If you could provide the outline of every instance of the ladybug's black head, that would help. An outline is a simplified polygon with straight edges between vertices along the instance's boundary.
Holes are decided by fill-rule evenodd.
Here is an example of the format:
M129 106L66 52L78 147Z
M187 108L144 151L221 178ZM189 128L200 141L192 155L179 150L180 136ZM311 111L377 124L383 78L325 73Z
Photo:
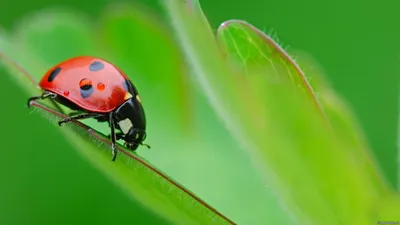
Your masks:
M140 102L140 98L137 96L133 96L127 100L113 112L114 116L114 121L116 128L123 132L121 137L120 135L120 139L123 139L126 143L126 147L132 150L137 150L138 146L142 144L146 137L146 123L144 111L142 106Z
M135 150L137 149L139 145L141 145L146 138L146 132L143 130L133 128L125 135L124 139L126 143L125 144L128 149Z

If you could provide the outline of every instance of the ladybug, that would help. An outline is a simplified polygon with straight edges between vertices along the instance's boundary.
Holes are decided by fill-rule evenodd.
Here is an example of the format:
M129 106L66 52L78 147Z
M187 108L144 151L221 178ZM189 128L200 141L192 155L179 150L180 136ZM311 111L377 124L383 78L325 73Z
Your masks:
M113 156L111 161L115 161L117 155L116 140L124 140L127 148L133 151L137 149L139 145L151 146L142 143L146 137L146 120L144 110L137 90L127 76L118 68L111 63L97 57L83 56L78 56L59 63L52 68L44 75L38 85L43 91L42 95L29 98L28 104L33 100L50 98L74 111L70 116L58 122L59 126L72 121L91 118L95 118L99 122L108 122L111 130L110 138Z

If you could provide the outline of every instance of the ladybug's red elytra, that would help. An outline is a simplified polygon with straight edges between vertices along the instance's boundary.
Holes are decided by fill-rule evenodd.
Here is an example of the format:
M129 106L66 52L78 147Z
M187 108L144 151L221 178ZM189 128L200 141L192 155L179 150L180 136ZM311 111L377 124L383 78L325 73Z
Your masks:
M64 123L82 119L93 118L100 122L108 122L110 126L113 158L111 159L115 161L117 155L116 140L121 139L125 141L125 146L131 150L136 150L140 144L150 147L142 142L146 139L146 122L144 110L137 90L127 76L119 69L111 63L99 58L87 56L79 56L62 62L56 65L47 72L40 81L39 86L43 91L42 95L36 96L30 98L28 104L33 100L50 98L63 105L79 113L79 115L71 116L58 122L60 126Z

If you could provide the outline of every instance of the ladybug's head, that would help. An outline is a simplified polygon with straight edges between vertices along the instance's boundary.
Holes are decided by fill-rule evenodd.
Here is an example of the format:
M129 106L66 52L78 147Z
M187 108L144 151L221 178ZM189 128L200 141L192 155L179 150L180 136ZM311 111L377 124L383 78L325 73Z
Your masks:
M146 134L145 130L138 129L134 128L131 128L129 132L125 135L124 139L125 141L125 145L128 149L135 150L137 149L139 145L145 145L149 147L148 145L144 144L143 143L143 142L146 138Z

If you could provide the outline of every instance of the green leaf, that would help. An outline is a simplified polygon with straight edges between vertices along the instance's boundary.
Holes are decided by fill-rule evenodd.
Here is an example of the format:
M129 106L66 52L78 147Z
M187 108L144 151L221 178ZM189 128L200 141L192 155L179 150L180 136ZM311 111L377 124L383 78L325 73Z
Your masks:
M290 68L284 66L276 67L266 67L262 70L252 71L245 76L228 66L222 58L212 34L208 29L201 16L188 10L183 0L170 0L165 2L165 7L170 17L172 25L200 84L211 103L232 134L248 153L272 189L289 210L289 215L294 217L298 224L366 224L371 221L377 221L377 215L371 212L373 205L382 198L392 195L392 191L384 184L376 184L377 180L376 173L367 173L375 168L365 171L365 157L359 158L347 153L353 150L345 143L338 139L326 125L326 118L321 116L321 107L315 107L316 100L310 101L311 92L307 95L299 94L302 88L293 88L293 82L286 82L274 83L267 79L265 74L272 74L276 71L277 77L284 78ZM278 54L271 59L278 61L286 61Z
M318 105L323 113L326 114L329 121L338 136L343 143L347 143L353 151L349 152L350 157L363 157L363 168L370 173L377 179L374 183L378 188L382 189L382 185L386 182L380 173L379 169L371 156L369 147L366 142L356 122L355 118L344 101L334 92L318 69L317 64L303 54L297 54L297 62L294 61L274 40L251 25L241 20L231 20L224 23L218 28L217 39L222 50L228 59L241 69L248 75L255 72L260 74L263 71L273 71L264 75L268 78L272 78L270 82L276 82L283 78L290 78L291 81L304 91L307 90L309 94ZM312 80L313 85L309 84L308 80ZM318 98L314 91L314 90L318 91ZM299 65L305 66L301 69ZM305 67L308 71L303 71ZM280 73L277 71L285 71Z
M219 27L217 35L217 40L222 50L225 54L229 61L233 62L234 66L239 66L239 68L246 73L256 72L260 73L264 71L269 71L269 73L265 75L267 79L272 80L269 82L290 82L308 95L314 102L324 117L325 115L318 101L312 88L309 84L302 70L294 61L273 39L245 21L239 20L230 20L225 22Z
M116 162L111 162L111 154L109 145L98 146L99 142L93 142L89 137L86 130L78 129L73 125L57 129L74 145L76 150L81 154L92 164L114 182L132 198L139 201L153 211L174 224L234 224L204 202L155 168L136 154L128 154L121 151ZM50 65L72 56L84 54L102 55L100 51L96 51L95 43L91 34L93 30L88 23L82 23L87 19L78 16L73 12L62 12L53 10L29 19L27 24L22 23L18 33L12 36L13 42L9 41L5 36L0 39L0 49L3 53L2 61L14 76L25 78L25 83L30 83L26 76L20 76L20 72L16 73L14 65L3 56L12 55L37 79L41 76ZM38 89L22 86L32 95L38 95ZM61 115L55 116L49 116L54 125Z

